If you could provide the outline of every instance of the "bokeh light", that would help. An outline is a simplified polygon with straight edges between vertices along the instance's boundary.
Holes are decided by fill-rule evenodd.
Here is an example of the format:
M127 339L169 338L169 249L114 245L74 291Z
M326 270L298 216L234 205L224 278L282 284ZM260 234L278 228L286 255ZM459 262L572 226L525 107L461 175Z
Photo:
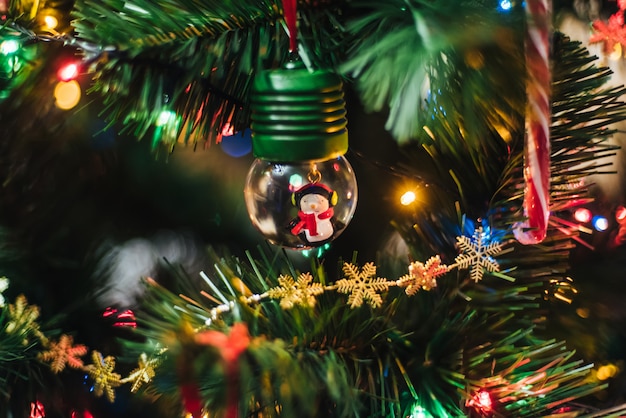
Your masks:
M252 146L251 129L246 129L235 134L227 135L223 136L220 143L222 150L229 156L237 158L242 157L248 154L252 151Z
M56 100L55 105L60 109L64 110L68 110L74 107L79 103L81 96L81 88L79 84L76 80L73 80L65 82L63 81L58 82L54 90L54 96Z
M607 230L609 225L607 218L598 215L593 217L592 222L593 226L596 230L601 232Z
M402 195L400 199L400 203L405 206L407 206L414 202L416 200L416 196L415 192L411 191L407 191Z
M492 401L490 396L488 392L486 391L480 391L477 396L478 396L478 402L477 402L481 409L486 411L491 410L492 406Z
M625 222L626 222L626 207L625 207L621 205L616 208L615 215L616 221L621 224Z
M221 132L222 136L224 136L229 137L227 136L232 136L235 134L233 126L228 122L226 122L223 126Z
M7 40L4 40L4 41L0 43L0 53L4 54L5 55L10 55L15 53L19 50L20 46L20 44L17 40L11 39Z
M613 364L608 364L606 365L600 366L597 371L596 374L597 379L602 381L613 377L617 374L618 370L618 368Z
M35 402L31 402L30 407L30 413L29 418L45 418L46 414L45 415L45 410L43 405L40 401L36 400Z
M47 28L51 30L54 29L58 26L58 19L55 17L51 15L46 15L44 18L44 23Z
M79 74L79 65L76 63L70 63L65 65L64 65L58 70L57 74L58 78L62 81L69 81L75 79Z
M574 217L576 221L583 223L587 223L591 221L592 219L592 214L590 210L586 208L578 208L574 213Z
M171 110L163 110L159 115L156 122L156 126L164 126L168 124L169 123L175 122L177 118L177 116L175 112Z
M502 12L503 11L507 12L511 10L513 5L511 1L509 0L500 0L499 3L499 8Z
M303 183L304 183L303 178L300 174L295 173L290 176L289 181L289 190L294 191L302 187Z
M425 409L420 405L417 403L415 404L414 404L411 410L410 415L406 418L432 418L432 415Z
M476 393L473 397L466 402L466 405L474 408L482 413L486 413L492 411L493 406L493 402L490 395L488 391L484 390L480 390L480 391Z
M584 318L588 318L590 315L590 310L587 308L577 308L576 311L576 313L579 317Z

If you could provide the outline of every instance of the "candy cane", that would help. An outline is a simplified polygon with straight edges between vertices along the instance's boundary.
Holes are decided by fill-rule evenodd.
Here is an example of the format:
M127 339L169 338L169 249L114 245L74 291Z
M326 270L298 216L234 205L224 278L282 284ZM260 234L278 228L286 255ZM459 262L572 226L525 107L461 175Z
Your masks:
M549 216L550 170L550 139L549 134L551 114L550 101L550 67L549 60L551 39L550 35L551 13L550 0L525 0L527 27L525 45L525 54L527 69L527 81L526 88L527 96L525 150L524 159L524 171L525 185L523 209L527 220L514 226L514 235L521 244L535 244L543 241L546 235Z

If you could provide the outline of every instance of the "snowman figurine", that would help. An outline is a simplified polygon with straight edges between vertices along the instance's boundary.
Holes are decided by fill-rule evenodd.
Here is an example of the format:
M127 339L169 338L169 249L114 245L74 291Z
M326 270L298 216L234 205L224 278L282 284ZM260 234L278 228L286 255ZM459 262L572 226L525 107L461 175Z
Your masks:
M303 186L292 194L292 202L294 206L298 207L298 215L289 225L291 233L299 236L306 242L313 245L322 245L333 237L334 231L334 227L332 219L334 215L333 207L337 202L337 193L322 183L308 183Z

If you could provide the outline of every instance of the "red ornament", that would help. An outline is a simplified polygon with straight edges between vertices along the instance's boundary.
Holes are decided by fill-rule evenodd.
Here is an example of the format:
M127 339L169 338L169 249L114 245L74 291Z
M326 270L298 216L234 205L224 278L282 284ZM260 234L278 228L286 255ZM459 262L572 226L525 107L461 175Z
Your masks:
M29 418L45 418L45 410L43 404L37 400L38 401L32 402L31 403L31 407L30 414Z
M117 321L113 323L113 326L120 327L129 327L136 328L137 326L136 319L132 310L129 309L122 312L118 313L118 310L114 308L109 307L105 309L102 315L104 317L111 317L116 315Z
M619 10L608 18L607 23L601 20L597 20L592 23L594 34L590 36L589 41L590 44L597 43L603 43L605 54L612 54L615 50L616 46L624 47L626 44L626 27L624 27L624 14L626 11L626 1L622 0L618 0L618 4Z

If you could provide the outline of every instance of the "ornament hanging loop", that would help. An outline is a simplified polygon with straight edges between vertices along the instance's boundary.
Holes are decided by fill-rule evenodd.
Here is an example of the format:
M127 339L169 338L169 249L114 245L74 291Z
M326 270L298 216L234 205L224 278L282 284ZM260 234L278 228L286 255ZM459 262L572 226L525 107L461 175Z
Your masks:
M283 0L282 2L284 15L284 19L288 30L290 41L289 51L291 56L297 56L297 0Z
M321 172L317 169L317 164L312 164L309 172L307 176L307 180L311 183L317 183L321 181L322 176Z

